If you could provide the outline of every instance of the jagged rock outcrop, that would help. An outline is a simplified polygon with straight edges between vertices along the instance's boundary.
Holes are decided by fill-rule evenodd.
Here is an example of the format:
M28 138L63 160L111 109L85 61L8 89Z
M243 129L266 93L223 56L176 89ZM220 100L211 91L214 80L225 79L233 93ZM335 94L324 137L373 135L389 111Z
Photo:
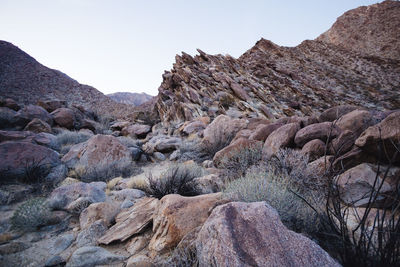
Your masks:
M336 42L321 37L315 40L308 40L295 47L281 47L263 38L238 59L225 55L209 55L200 50L198 55L193 57L183 52L181 56L177 55L172 70L164 73L156 105L161 121L174 123L191 120L195 117L206 116L213 118L220 114L240 112L242 117L257 117L278 118L283 116L308 115L319 112L336 105L354 105L381 110L400 108L400 94L397 89L400 85L400 65L398 55L400 40L399 35L398 2L389 1L383 3L350 11L337 20L343 25L339 28L336 23L330 31L341 33L341 29L348 32L366 31L375 33L359 39L351 49ZM349 13L358 16L358 20L347 19ZM368 46L360 54L358 49L364 45ZM385 12L389 12L388 17L382 20ZM369 14L363 19L365 11ZM383 58L390 54L390 59ZM342 37L343 43L348 39ZM374 51L385 51L379 54ZM389 6L393 6L393 10L389 10ZM390 43L384 47L385 41Z

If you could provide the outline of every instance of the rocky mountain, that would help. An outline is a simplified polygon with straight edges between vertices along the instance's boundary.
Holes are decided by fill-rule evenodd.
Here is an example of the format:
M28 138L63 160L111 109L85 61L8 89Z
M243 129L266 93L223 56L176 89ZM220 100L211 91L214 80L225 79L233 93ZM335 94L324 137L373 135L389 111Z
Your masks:
M121 92L116 92L118 93L107 94L108 97L119 103L127 104L135 106L138 106L148 101L154 97L145 93L141 93Z
M381 110L400 108L400 63L398 55L400 41L399 14L400 2L387 1L380 4L355 9L342 15L330 30L315 40L307 40L295 47L282 47L264 39L259 40L254 46L237 59L227 55L209 55L200 50L198 55L193 57L185 53L176 56L176 61L171 71L165 72L159 91L156 107L162 121L177 123L202 116L214 117L219 114L227 113L233 116L277 118L284 116L303 115L310 115L339 104L349 104ZM356 33L372 33L364 38L358 38ZM347 43L347 37L353 41ZM343 28L344 35L340 34Z
M14 45L5 41L0 41L0 96L5 97L14 98L17 102L27 104L35 104L40 100L51 100L56 99L84 106L101 114L111 114L120 117L128 117L133 111L132 106L117 103L93 87L79 83L60 71L51 69L44 66L38 62L32 57Z

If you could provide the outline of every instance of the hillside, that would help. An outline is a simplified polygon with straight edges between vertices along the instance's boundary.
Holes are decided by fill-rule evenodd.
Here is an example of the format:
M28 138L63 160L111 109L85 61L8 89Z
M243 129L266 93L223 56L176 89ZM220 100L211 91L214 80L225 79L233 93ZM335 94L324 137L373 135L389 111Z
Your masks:
M129 105L119 104L112 100L96 89L90 86L81 84L71 78L62 72L48 68L39 63L35 59L12 44L5 41L0 41L0 96L14 98L17 102L27 104L36 104L38 100L49 100L54 99L65 100L69 103L75 103L96 111L102 114L111 114L120 117L129 117L129 114L133 112L133 108Z
M119 103L127 104L135 106L138 106L148 101L154 97L145 93L141 93L121 92L116 92L118 93L107 94L108 97Z
M159 89L157 108L162 121L180 122L201 116L214 116L228 112L246 117L257 117L278 118L283 116L310 115L339 104L351 104L380 110L400 108L400 62L397 56L400 38L396 38L400 32L398 11L400 2L387 1L381 4L358 8L342 15L329 31L315 40L307 40L295 47L281 47L263 38L238 59L226 55L209 55L198 49L199 55L193 57L185 53L178 55L171 71L167 71L163 76L163 81ZM341 33L342 29L351 36L352 40L358 40L351 49L344 45L346 38L341 39L327 38L323 36L334 36L334 32ZM385 33L368 36L368 39L358 39L350 33L359 31L378 32L385 28ZM367 10L368 18L361 23L350 17L362 17ZM384 57L392 54L391 60ZM382 51L377 53L372 51Z

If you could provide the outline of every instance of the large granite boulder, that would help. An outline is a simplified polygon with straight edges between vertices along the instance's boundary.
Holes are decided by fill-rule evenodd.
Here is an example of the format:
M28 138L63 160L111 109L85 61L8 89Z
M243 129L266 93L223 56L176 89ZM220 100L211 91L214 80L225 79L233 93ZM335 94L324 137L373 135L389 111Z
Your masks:
M289 147L293 145L293 141L296 134L300 129L300 124L296 122L292 123L290 123L280 127L271 133L266 140L264 144L263 151L263 156L268 159L272 157L274 155L282 148L284 148Z
M124 127L121 131L121 134L125 136L129 136L133 138L145 138L148 133L151 132L151 126L149 125L135 124Z
M349 105L342 105L340 106L336 106L328 109L321 113L318 119L319 119L320 122L331 122L337 119L338 119L344 115L353 111L354 110L358 109L358 107L357 106Z
M298 147L302 147L308 142L315 139L319 139L325 142L326 142L328 138L331 140L340 134L340 128L336 127L334 123L328 122L324 122L320 123L312 124L303 128L297 132L294 141Z
M47 123L37 118L35 118L30 122L28 123L24 129L24 131L30 131L36 133L42 133L40 132L51 133L52 131L51 126Z
M25 127L29 122L35 118L41 119L43 121L51 125L53 124L53 119L52 117L46 110L39 106L33 105L28 105L21 109L17 112L16 117L20 126Z
M59 108L55 110L50 114L53 116L54 121L58 126L69 129L73 129L75 124L75 115L73 110L68 108Z
M306 237L302 235L289 230L283 225L277 212L265 202L246 203L236 202L226 204L216 207L202 227L198 235L196 243L197 255L200 266L224 266L228 267L243 266L313 266L317 267L324 266L341 266L314 242Z

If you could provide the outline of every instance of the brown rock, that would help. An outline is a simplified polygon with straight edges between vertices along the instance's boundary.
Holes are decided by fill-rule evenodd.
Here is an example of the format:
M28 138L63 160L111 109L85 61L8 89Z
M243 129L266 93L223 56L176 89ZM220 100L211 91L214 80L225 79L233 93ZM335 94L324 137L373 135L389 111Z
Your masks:
M271 123L271 121L267 119L261 118L249 118L248 120L249 122L246 128L250 130L254 130L262 125L267 125Z
M68 108L59 108L57 109L51 113L56 124L62 127L69 129L73 129L74 128L75 118L74 111Z
M126 246L126 250L132 255L138 254L138 253L148 246L149 243L152 236L152 232L150 228L149 230L140 235L134 236L136 237L131 238Z
M199 132L205 129L207 125L203 122L201 120L197 120L192 122L191 122L186 125L183 129L182 132L187 135L189 135L193 133Z
M368 111L364 110L355 110L353 111L348 113L339 118L336 122L336 124L342 131L347 130L351 131L357 136L358 136L366 129L370 126L376 124L376 120L374 119L372 114Z
M270 158L277 153L279 149L291 146L293 143L294 138L296 134L300 129L300 127L299 123L290 123L280 127L271 133L266 140L264 144L263 151L263 156L267 158Z
M237 140L231 144L216 153L213 159L214 166L218 168L223 167L223 161L225 160L229 161L239 153L244 153L244 150L261 150L262 148L262 142L254 140L250 140L242 138L242 139Z
M99 127L99 123L98 123L95 121L88 119L84 119L80 121L79 129L87 129L93 132L93 133L97 132L97 128Z
M8 141L0 144L0 173L3 173L2 178L4 179L8 178L12 180L25 177L25 172L31 168L40 168L40 167L49 172L52 167L55 167L61 164L58 154L52 150L48 148L38 145L26 142Z
M254 132L250 135L249 139L252 140L256 140L265 142L265 141L271 133L280 127L284 125L283 123L270 123L272 124L265 125L261 125L256 128Z
M102 202L98 203L94 203L90 205L85 209L81 212L79 219L80 225L81 230L82 230L88 227L96 221L98 220L102 220L103 221L105 226L109 227L119 212L119 208L118 205L116 205L109 203L105 202Z
M47 123L37 118L34 118L31 122L30 121L24 129L24 131L29 131L37 133L45 132L47 133L51 133L51 126Z
M143 150L147 153L151 154L155 152L156 151L164 153L168 153L178 149L181 145L182 143L182 139L178 137L168 136L162 135L158 135L153 137L143 146Z
M131 162L131 154L129 149L120 143L120 141L115 137L107 135L95 135L85 142L80 144L74 145L66 155L61 159L67 166L71 168L77 164L88 167L95 166L105 166L112 163L117 161L121 164L123 164Z
M142 233L146 228L153 220L153 215L156 211L159 204L159 200L154 198L142 198L133 206L127 210L122 212L117 215L116 220L116 224L111 227L98 241L99 243L104 244L108 244L112 242L117 240L122 242L126 240L135 234Z
M147 134L151 131L151 126L147 125L135 124L123 128L121 132L123 136L130 136L134 138L145 138Z
M376 157L367 153L363 152L362 150L357 147L353 147L350 151L339 157L333 162L333 167L335 171L342 171L356 166L360 164L365 162L368 163L376 163L377 161Z
M363 163L346 171L337 178L337 186L338 184L341 199L348 205L362 207L368 203L370 199L372 190L376 193L379 189L379 195L378 195L374 205L376 207L382 207L380 203L384 201L390 192L396 191L396 184L393 188L390 183L395 184L400 174L400 168L391 168L385 178L385 174L387 167L381 165L378 172L378 167L367 163ZM385 204L393 204L388 202Z
M376 125L370 127L364 131L361 135L355 142L356 146L360 147L364 151L372 155L380 156L384 160L391 160L396 162L400 162L400 154L394 146L393 143L399 147L400 141L400 111L396 112L392 113L383 120L383 121ZM380 146L384 146L381 149Z
M232 119L225 115L220 115L212 121L206 128L204 131L204 137L202 141L211 145L216 145L223 140L228 140L236 135L236 133L245 128L247 124L246 120L240 119Z
M294 143L295 142L297 146L302 147L308 142L314 139L319 139L323 141L324 142L326 142L328 138L332 139L339 135L340 131L340 129L330 122L321 122L323 123L318 123L310 125L298 131L294 139Z
M120 131L124 128L130 125L131 123L128 121L118 121L111 124L110 129L114 131Z
M41 119L43 121L51 125L53 124L53 119L52 117L46 110L39 106L32 105L28 105L18 111L15 117L17 118L18 122L18 124L24 127L28 123L35 118Z
M334 156L324 156L309 163L307 167L308 171L308 173L312 173L315 174L316 177L323 177L326 173L330 171L332 163L334 159Z
M214 194L203 195L192 197L184 197L176 194L164 196L160 201L160 205L158 211L154 216L153 229L154 234L149 244L149 250L156 252L164 252L175 247L187 233L205 222L213 208L218 205L224 203L221 193L216 193Z
M198 261L200 266L229 266L231 267L240 266L341 266L314 242L302 235L289 230L283 225L277 212L265 202L246 203L236 202L232 202L215 208L207 220L202 227L198 235L196 244Z
M303 154L308 156L309 160L310 161L311 161L315 160L324 155L326 149L325 145L324 141L323 143L320 139L315 139L310 141L304 145L301 151Z
M224 186L224 181L220 175L216 174L209 174L204 176L196 178L192 180L193 185L192 185L196 190L196 191L201 193L202 194L209 194L219 192Z
M58 100L53 100L43 101L39 100L37 104L37 105L42 107L48 111L48 112L52 112L56 110L57 109L64 107L67 105L66 101Z
M350 105L342 105L340 106L336 106L328 109L321 113L318 119L319 119L320 122L331 122L341 117L346 114L351 112L354 110L359 109L359 107Z
M17 111L21 108L20 107L14 100L10 98L7 98L3 100L0 100L0 107L4 107Z
M243 129L239 131L232 140L230 144L232 144L238 140L241 139L249 139L249 137L252 133L254 131L247 129Z
M29 131L4 131L0 130L0 142L11 141L17 141L32 142L34 137L35 137L35 134Z
M329 153L333 155L339 156L344 154L351 150L354 144L357 137L355 133L349 130L343 130L338 137L334 138L330 144L329 149Z

